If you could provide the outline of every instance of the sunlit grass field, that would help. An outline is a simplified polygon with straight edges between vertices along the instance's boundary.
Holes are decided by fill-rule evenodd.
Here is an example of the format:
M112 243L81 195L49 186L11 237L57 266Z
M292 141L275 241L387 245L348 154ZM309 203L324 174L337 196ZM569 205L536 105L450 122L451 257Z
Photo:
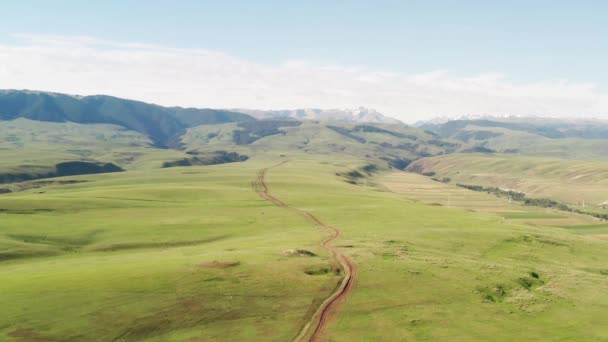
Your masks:
M549 198L567 203L576 208L604 213L608 212L608 162L600 160L571 160L537 157L497 154L455 154L426 158L417 161L409 168L416 167L426 172L435 172L438 178L448 177L454 183L495 187L523 192L529 197L544 198Z
M286 162L269 170L267 181L272 193L289 205L312 212L326 223L340 228L342 236L334 243L353 259L359 269L353 292L334 314L322 339L334 341L373 340L441 340L448 341L493 340L608 340L608 329L604 323L608 305L608 241L551 226L533 226L525 220L562 220L554 217L524 217L528 211L479 194L452 199L448 207L441 198L430 199L437 189L417 190L416 195L394 189L401 184L406 190L410 181L381 172L362 186L347 184L338 173L360 167L365 163L352 159L321 158L308 155L290 155L282 157L260 156L246 162L204 167L175 168L68 178L88 181L70 185L39 188L0 196L0 300L3 309L0 318L0 339L15 340L215 340L289 340L296 336L317 304L330 294L340 277L332 273L314 272L329 266L327 257L318 242L327 234L292 212L265 202L250 187L260 169ZM305 249L318 255L311 257L289 255L290 249ZM481 211L471 211L466 202L482 207ZM393 177L388 187L385 177Z
M261 335L273 340L288 340L297 334L313 301L323 299L331 290L338 279L332 275L308 276L306 270L328 264L317 243L323 235L301 218L261 200L250 187L250 182L265 162L234 166L174 169L70 178L89 181L77 185L39 189L0 197L0 264L1 340L9 338L54 338L60 340L135 340L146 339L169 340L189 337L207 339L246 339ZM307 249L319 255L311 258L286 256L284 251L295 248Z
M475 212L493 213L502 219L516 223L524 223L537 226L555 227L586 226L596 226L601 227L605 226L604 222L592 216L576 214L549 208L542 208L524 205L520 202L514 201L488 193L471 191L451 184L446 184L415 173L405 172L391 172L379 179L380 184L388 190L402 194L409 199L436 206L444 206L448 208L460 208Z
M573 234L565 229L540 227L504 220L500 215L467 211L461 208L450 208L415 202L403 195L336 182L320 183L310 174L324 174L324 165L315 166L316 172L293 163L274 171L276 193L281 197L288 197L291 204L311 211L343 230L343 244L359 266L359 277L352 295L335 318L334 326L326 337L337 341L360 340L516 340L520 339L537 340L575 339L600 340L608 338L608 331L601 322L608 309L608 295L604 292L608 287L607 270L603 259L607 254L606 241Z

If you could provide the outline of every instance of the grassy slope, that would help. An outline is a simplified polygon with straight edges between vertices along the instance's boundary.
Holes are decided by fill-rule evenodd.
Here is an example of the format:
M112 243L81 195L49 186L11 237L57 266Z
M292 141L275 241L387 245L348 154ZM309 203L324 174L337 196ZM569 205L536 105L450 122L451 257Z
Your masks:
M382 157L414 159L422 152L437 154L445 150L445 148L427 143L436 138L417 129L401 125L373 125L396 133L415 137L415 139L397 137L384 133L353 131L352 135L365 139L363 143L344 136L326 127L332 123L321 123L313 121L306 121L297 127L284 127L280 129L287 133L283 135L273 135L262 138L249 145L235 145L233 141L233 131L239 129L237 124L232 124L201 126L190 129L181 140L188 149L198 149L207 150L228 149L251 155L269 152L289 155L298 154L304 152L316 155L337 155L370 159ZM344 123L334 123L332 124L351 129L358 125ZM411 143L411 149L396 146L404 143ZM381 146L382 142L393 146L391 147Z
M31 191L0 196L0 208L4 209L0 234L0 250L5 260L0 262L0 300L3 304L0 339L29 335L58 337L63 340L110 340L120 337L130 340L145 338L168 340L190 337L233 339L249 339L257 335L276 340L285 340L295 336L312 301L325 295L337 279L331 275L309 276L303 271L327 264L323 257L287 257L282 254L287 249L302 248L323 254L317 244L321 235L301 218L261 200L250 188L250 181L265 163L249 163L243 166L175 169L70 178L92 181L75 185L49 188L42 195ZM223 268L200 266L215 260L241 264Z
M5 309L0 328L0 336L54 336L63 339L114 339L184 340L188 338L236 340L285 340L295 336L312 302L325 297L338 279L332 275L306 275L304 271L326 266L325 258L286 257L282 254L286 249L301 248L323 254L317 244L323 235L298 216L262 201L249 187L259 168L273 165L283 158L274 157L233 164L78 177L92 182L46 188L44 195L31 191L0 196L1 215L0 250L13 258L0 262L0 301ZM333 341L360 340L431 339L452 340L491 339L508 340L523 338L538 340L583 337L587 340L608 338L603 319L608 306L608 271L603 261L608 255L605 241L580 236L561 229L549 229L508 222L496 215L416 203L399 194L347 184L335 173L356 167L362 163L348 159L337 160L301 155L284 165L271 170L267 180L274 194L289 204L309 210L328 223L340 227L343 234L338 242L360 267L353 295L342 305L328 332ZM211 268L200 265L214 260L240 262L238 266ZM519 284L521 278L529 279L532 271L539 273L542 283L535 280L528 291Z
M359 265L359 276L352 295L343 306L330 331L330 339L335 341L416 339L421 340L543 340L572 339L599 340L608 338L608 331L601 322L608 307L606 267L602 260L607 254L605 241L574 235L563 229L535 227L504 221L500 215L475 213L460 209L414 203L403 196L345 184L332 177L325 166L293 163L273 171L275 193L293 205L305 208L343 231L342 245L353 245L347 251ZM528 290L519 283L530 279L530 272L537 272L542 281L535 282ZM328 181L318 182L323 173Z
M151 140L142 134L113 125L43 122L24 119L18 119L11 121L0 121L0 158L4 161L0 167L0 173L46 173L53 169L55 164L63 161L80 160L90 160L114 163L126 170L143 170L160 167L165 161L172 161L190 157L182 151L151 147ZM407 138L398 138L385 133L355 132L353 134L366 140L365 144L339 134L327 128L325 124L305 121L300 127L284 127L285 135L278 134L265 137L247 145L236 145L233 140L233 131L240 128L235 124L204 125L190 129L183 139L185 147L189 150L215 151L222 150L230 152L235 151L250 156L271 151L286 154L301 152L326 155L337 153L354 157L376 159L381 157L413 159L420 153L438 154L445 149L439 146L427 144L435 138L414 128L398 125L377 125L401 134L415 137L415 140ZM411 144L409 149L397 146L403 143ZM352 129L355 124L338 124ZM217 134L216 138L208 138L209 133ZM395 147L380 146L381 143L391 144Z
M185 155L181 151L159 149L151 147L151 141L142 134L113 125L39 122L25 119L18 119L11 121L0 121L0 157L3 161L0 167L0 173L14 173L47 172L58 162L74 160L94 160L106 162L112 162L126 169L146 169L161 166L164 161L182 159Z
M599 206L608 200L608 162L600 161L577 161L519 156L468 154L456 154L422 159L411 165L409 169L418 168L425 172L435 172L440 177L449 177L455 183L461 183L474 185L495 186L524 192L531 197L546 197L566 202L581 207L584 200L587 210L606 211Z
M492 213L498 215L503 222L522 223L550 228L562 228L569 229L574 233L596 237L605 238L604 234L608 234L608 226L604 221L588 215L583 215L561 211L556 209L527 206L515 201L510 201L506 198L500 198L490 194L468 190L453 185L435 181L430 178L415 173L405 172L393 172L381 178L381 185L387 189L404 195L411 200L437 206L445 206L449 208L459 208L474 212Z

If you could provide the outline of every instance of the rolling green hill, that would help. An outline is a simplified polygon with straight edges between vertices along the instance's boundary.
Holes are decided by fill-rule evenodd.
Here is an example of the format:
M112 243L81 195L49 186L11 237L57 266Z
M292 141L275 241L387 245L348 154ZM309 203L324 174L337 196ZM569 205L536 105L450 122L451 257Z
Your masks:
M176 112L157 106L146 116L148 105L101 97L54 100L41 96L20 112L25 116L0 121L0 175L10 182L0 186L0 341L194 341L203 340L276 341L431 340L436 341L607 340L608 330L604 322L608 308L608 225L594 216L535 206L475 190L491 187L521 192L530 197L556 199L577 208L608 214L608 162L599 160L604 142L600 128L592 140L552 127L566 137L523 127L467 124L448 134L397 124L383 124L307 121L288 119L252 120L245 117L204 116L198 109ZM127 113L119 122L78 122L84 103L94 103L103 120ZM54 178L20 182L8 175L45 176ZM586 161L545 157L571 157L583 153Z
M390 165L401 169L417 158L454 152L459 146L458 142L441 139L430 133L402 124L386 124L304 121L289 119L256 120L245 114L221 110L165 107L107 96L74 96L62 94L29 91L1 90L0 95L0 156L4 162L0 167L0 175L4 174L6 179L26 179L52 173L58 163L72 161L80 161L98 163L112 163L121 168L131 170L177 165L206 165L214 162L241 161L257 153L331 155L340 157L346 155ZM192 156L198 153L205 153L205 158Z
M62 178L81 182L55 185L0 196L0 278L0 302L4 303L0 323L0 337L7 340L134 340L157 341L208 340L286 341L295 338L321 302L333 291L342 274L319 243L328 233L289 208L303 208L342 232L333 244L354 261L357 274L352 291L330 316L320 336L321 341L384 340L443 340L447 341L494 340L604 340L608 335L604 321L608 300L606 241L548 225L519 223L517 217L504 221L504 213L472 212L463 208L416 202L404 179L391 177L391 188L351 185L337 174L363 166L365 162L352 157L314 156L281 157L261 154L243 163L198 167L162 169ZM269 168L267 187L288 209L261 199L250 185L261 169Z
M299 154L322 155L332 155L342 159L344 156L355 157L365 160L388 163L397 168L404 168L411 161L421 157L449 153L458 147L458 143L440 139L419 129L404 125L339 123L332 122L281 120L262 121L232 124L199 126L191 129L182 137L182 144L189 150L224 149L239 151L247 155L266 153L289 155Z
M0 170L0 175L23 175L14 179L28 179L27 174L40 175L52 172L56 164L71 161L111 163L128 170L156 168L173 165L204 165L222 162L241 161L259 153L268 153L276 155L333 155L337 157L350 156L403 169L413 160L421 157L449 153L457 147L457 143L443 140L417 129L402 124L396 125L338 123L327 123L315 121L267 120L234 123L201 125L191 128L172 141L180 149L164 149L156 147L147 135L116 125L104 124L38 121L20 118L8 121L0 121L0 156L3 160Z
M0 121L0 157L3 161L0 165L0 174L33 174L46 173L52 170L57 163L72 161L81 161L113 163L124 169L143 169L153 167L160 167L164 161L176 160L188 156L181 151L169 149L161 149L153 147L151 140L143 134L114 125L100 124L80 124L68 122L63 123L36 121L25 119L17 119L10 121Z

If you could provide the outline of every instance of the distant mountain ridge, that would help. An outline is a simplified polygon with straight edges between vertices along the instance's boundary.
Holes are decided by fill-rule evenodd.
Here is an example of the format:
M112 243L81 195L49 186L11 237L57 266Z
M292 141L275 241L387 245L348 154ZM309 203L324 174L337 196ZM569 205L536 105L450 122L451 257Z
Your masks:
M608 121L593 119L569 119L534 117L484 117L476 119L459 119L443 121L436 121L420 122L416 124L417 127L431 131L439 135L444 138L454 138L461 140L457 137L467 126L471 126L508 129L514 131L524 132L541 136L552 139L574 138L587 139L608 139Z
M302 120L334 121L356 123L372 123L401 124L399 120L392 118L386 116L373 109L362 107L354 109L316 109L312 108L304 109L280 110L265 110L243 109L234 109L234 111L248 114L259 119L268 119L289 118Z
M428 122L419 124L418 128L434 133L444 139L459 141L465 146L463 151L486 153L490 152L573 159L608 159L608 121L596 119L572 119L529 117L493 117L495 118L450 120L445 122Z
M60 122L71 122L87 124L98 123L117 125L148 135L157 147L175 147L179 138L188 128L200 125L235 122L254 121L255 119L247 114L224 110L171 107L165 107L138 101L123 99L105 95L79 96L56 93L24 90L0 90L0 120L11 120L22 118L39 121Z
M350 123L369 123L402 124L399 120L388 117L375 110L362 107L354 109L316 109L270 110L239 109L227 110L220 109L169 107L105 95L82 96L40 91L7 89L9 90L0 90L0 120L12 120L20 118L38 121L59 122L72 122L84 124L114 124L147 135L153 142L156 147L170 148L179 146L180 137L190 128L201 125L254 121L258 119L285 119L330 121Z

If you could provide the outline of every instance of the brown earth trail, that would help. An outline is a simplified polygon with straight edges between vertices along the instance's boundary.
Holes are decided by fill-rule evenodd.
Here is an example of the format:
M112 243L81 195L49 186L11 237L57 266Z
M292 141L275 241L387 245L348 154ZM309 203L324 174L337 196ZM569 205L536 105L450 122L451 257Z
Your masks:
M319 340L326 328L331 313L347 296L352 290L357 275L356 266L350 258L343 254L331 244L333 240L339 237L341 232L338 228L326 225L318 218L308 211L291 207L276 197L271 193L265 179L268 171L268 167L259 171L257 178L252 182L252 186L257 193L264 199L274 204L279 207L289 210L303 217L318 227L326 230L332 234L326 238L321 242L321 246L326 249L331 259L336 263L340 265L341 272L344 276L329 297L322 302L312 315L305 326L301 330L296 337L294 341L303 341L307 339L310 341L315 342ZM286 163L284 162L272 167L277 167Z

